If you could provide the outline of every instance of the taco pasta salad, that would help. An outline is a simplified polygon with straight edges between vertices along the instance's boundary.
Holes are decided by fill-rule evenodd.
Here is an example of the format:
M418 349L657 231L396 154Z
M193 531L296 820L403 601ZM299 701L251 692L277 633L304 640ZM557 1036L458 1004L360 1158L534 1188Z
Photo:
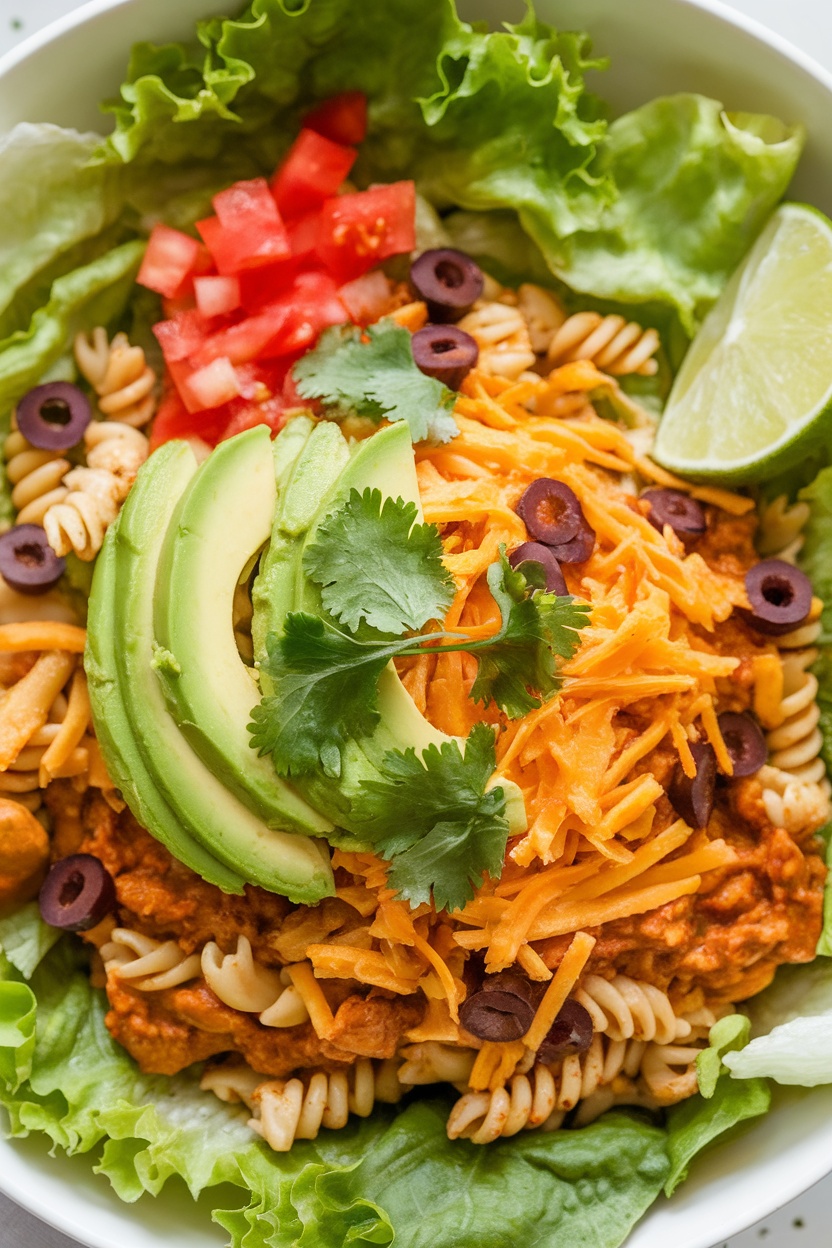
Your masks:
M125 1201L182 1177L193 1194L230 1183L238 1202L213 1213L234 1247L364 1244L469 1248L515 1243L620 1245L652 1201L672 1193L702 1147L769 1108L772 1082L831 1083L832 919L824 906L832 749L829 402L832 385L832 226L815 210L783 201L805 137L798 120L729 113L707 97L677 94L613 119L584 81L603 66L584 33L558 32L534 16L495 32L461 23L450 0L359 5L355 0L255 1L240 17L202 22L193 43L135 47L107 136L20 125L0 145L0 414L3 418L0 488L0 1093L15 1137L37 1132L67 1152L89 1152Z

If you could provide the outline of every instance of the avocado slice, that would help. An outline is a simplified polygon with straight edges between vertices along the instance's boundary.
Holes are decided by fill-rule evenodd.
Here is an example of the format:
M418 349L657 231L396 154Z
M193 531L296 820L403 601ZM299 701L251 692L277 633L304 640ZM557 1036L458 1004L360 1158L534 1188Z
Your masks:
M120 519L108 531L96 563L89 605L86 649L84 659L96 736L109 774L137 819L178 859L206 880L228 893L242 894L245 881L235 870L217 860L188 832L156 786L144 762L126 712L116 660L116 638L113 626L113 605L116 600L116 538Z
M240 658L232 626L232 597L242 569L269 539L277 498L274 457L268 428L259 425L219 445L187 484L161 544L156 583L154 617L155 637L165 657L156 667L170 712L195 752L228 789L269 827L310 836L327 835L332 825L276 774L271 759L258 757L250 746L249 721L260 694L255 673Z
M160 554L181 496L196 473L196 461L187 445L178 441L161 447L143 467L121 513L112 547L115 574L101 605L112 620L116 673L129 725L151 784L172 810L174 822L239 877L300 902L312 903L334 892L328 852L320 841L271 829L232 794L198 756L169 713L153 664L161 662L158 652L154 660L153 599ZM184 860L174 837L169 840L172 853ZM149 830L159 835L159 824L146 820Z
M350 448L347 462L335 480L321 468L330 459L333 434L320 424L305 443L280 499L268 551L261 561L261 571L253 589L255 662L264 663L268 634L282 632L286 615L293 610L324 615L319 588L303 574L303 552L313 542L321 522L348 499L351 490L379 489L383 495L414 502L422 516L411 438L406 423L392 424ZM349 833L329 835L332 842L355 848L360 831L351 821L351 807L366 780L380 780L379 767L386 752L414 748L419 755L430 745L456 740L434 728L418 709L390 663L379 681L378 705L381 719L372 735L349 743L342 752L341 774L337 779L326 776L322 770L293 780L313 804ZM526 830L527 820L522 792L510 781L498 779L507 796L507 812L513 836ZM260 675L264 693L274 692L266 671Z

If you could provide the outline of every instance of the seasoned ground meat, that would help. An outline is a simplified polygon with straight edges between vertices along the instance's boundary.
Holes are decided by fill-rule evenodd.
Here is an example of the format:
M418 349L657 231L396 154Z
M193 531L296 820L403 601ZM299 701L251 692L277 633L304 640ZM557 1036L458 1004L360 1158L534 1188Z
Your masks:
M750 778L724 786L710 824L709 837L726 839L738 856L735 863L704 875L701 890L646 914L618 920L591 931L597 940L588 969L605 976L620 972L670 990L672 996L683 996L700 987L709 1001L735 1002L748 998L768 986L779 964L812 961L822 925L823 892L826 873L822 843L814 836L801 841L768 821L756 779ZM558 937L535 946L550 968L558 965L571 939Z

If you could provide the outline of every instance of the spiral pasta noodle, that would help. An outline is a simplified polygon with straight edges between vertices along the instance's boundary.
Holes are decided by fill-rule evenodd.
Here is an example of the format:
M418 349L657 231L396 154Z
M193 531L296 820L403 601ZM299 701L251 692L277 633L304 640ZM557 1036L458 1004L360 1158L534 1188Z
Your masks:
M142 428L152 417L156 408L155 393L156 375L147 363L144 350L139 346L131 345L126 335L119 332L110 342L105 328L97 326L89 336L79 332L74 343L74 353L79 370L97 393L99 410L105 416L136 428Z
M818 681L811 669L818 657L817 643L821 630L821 603L815 599L808 622L777 639L781 657L783 688L775 725L766 733L770 764L759 772L763 788L763 799L770 821L792 832L819 825L828 818L830 787L821 753L823 738L819 727L820 711L817 701ZM761 554L794 564L803 543L803 529L810 515L808 504L801 502L790 504L785 496L778 496L761 510L758 546Z
M559 365L579 360L590 360L601 370L613 376L636 374L649 376L657 373L658 365L654 357L660 343L656 329L645 329L635 322L627 322L624 317L612 314L605 316L596 312L579 312L568 318L553 336L547 349L547 361L552 365Z
M288 1152L296 1139L315 1139L321 1128L339 1129L345 1126L351 1114L361 1117L369 1117L377 1100L398 1099L402 1092L394 1081L394 1070L390 1063L381 1063L377 1068L370 1059L361 1058L347 1071L326 1072L322 1071L304 1072L303 1078L298 1077L287 1080L272 1080L260 1083L251 1095L252 1118L249 1124L275 1152Z
M107 529L114 521L140 467L149 454L149 441L140 431L127 424L108 422L91 422L85 434L87 466L73 469L63 479L69 491L61 502L53 504L45 513L43 523L48 541L57 554L63 556L72 551L83 561L92 561L100 549Z
M482 302L459 321L459 328L473 337L479 346L479 356L477 367L482 373L515 379L535 363L535 355L532 349L526 322L520 310L503 302Z
M592 1020L595 1032L619 1041L633 1039L667 1044L689 1036L692 1029L689 1022L676 1016L667 994L649 983L634 980L620 974L610 980L591 974L584 977L575 993L576 1000L586 1008Z
M51 506L63 502L70 490L62 483L72 464L58 452L34 448L17 428L13 419L13 428L4 441L4 454L8 481L12 487L11 500L16 511L18 524L42 524L44 516Z
M239 935L234 954L223 955L215 942L208 942L200 954L201 969L207 983L218 998L231 1008L244 1012L257 1013L263 1025L276 1028L297 1026L309 1020L309 1014L304 1001L285 970L279 972L255 963L250 943L245 936Z
M159 941L128 928L114 928L107 941L99 950L106 972L143 991L159 991L180 985L199 976L201 972L200 955L187 955L175 940Z

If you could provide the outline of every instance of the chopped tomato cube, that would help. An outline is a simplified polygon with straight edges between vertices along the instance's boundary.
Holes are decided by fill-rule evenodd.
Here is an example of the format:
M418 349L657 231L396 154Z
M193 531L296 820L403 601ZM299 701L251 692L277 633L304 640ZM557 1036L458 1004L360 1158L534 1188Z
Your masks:
M273 350L289 327L290 316L289 309L281 306L266 307L259 313L204 337L197 349L191 355L191 364L201 368L217 359L226 358L235 366L247 363L269 352L281 354Z
M300 267L301 261L294 258L244 272L239 275L242 306L249 312L258 311L271 303L289 288Z
M265 179L258 178L245 182L239 182L214 197L213 202L217 216L197 222L196 227L209 250L221 275L232 276L243 270L285 258L291 254L287 232Z
M225 315L239 308L241 304L241 290L239 277L234 276L211 275L194 278L194 287L197 309L202 316L208 319Z
M303 349L312 345L322 330L328 326L346 323L349 319L348 313L338 297L336 283L329 275L319 270L311 270L298 273L289 289L269 306L273 313L281 307L287 312L286 332L280 338L280 354ZM272 349L264 355L277 353Z
M185 383L183 397L190 411L220 407L240 394L240 386L233 365L227 357L220 357L192 373Z
M267 425L273 433L278 433L286 423L288 409L282 398L277 397L261 402L255 402L241 398L228 405L230 418L222 434L221 441L226 440L246 430L259 425Z
M153 332L160 344L164 358L168 364L186 359L198 349L205 339L208 329L207 323L195 308L178 312L172 317L153 326Z
M199 437L210 445L215 445L229 420L226 410L189 413L178 393L174 388L170 388L164 395L157 410L150 435L150 450L153 451L168 441L181 438Z
M138 283L166 297L178 295L183 285L196 269L203 249L199 241L179 231L162 224L158 224L153 227L137 278Z
M386 314L391 309L391 295L390 282L381 270L376 269L342 286L337 293L339 299L344 305L353 321L360 325L372 324Z
M360 90L342 93L324 101L309 112L304 119L304 127L316 131L320 134L340 144L357 145L364 141L367 130L367 98Z
M415 248L415 186L411 180L373 187L364 192L340 196L328 201L321 210L316 252L328 270L342 283L360 276L388 257L411 251Z
M320 205L336 193L351 169L357 154L354 148L341 145L309 129L302 129L272 181L271 188L279 210L284 217L297 217Z

